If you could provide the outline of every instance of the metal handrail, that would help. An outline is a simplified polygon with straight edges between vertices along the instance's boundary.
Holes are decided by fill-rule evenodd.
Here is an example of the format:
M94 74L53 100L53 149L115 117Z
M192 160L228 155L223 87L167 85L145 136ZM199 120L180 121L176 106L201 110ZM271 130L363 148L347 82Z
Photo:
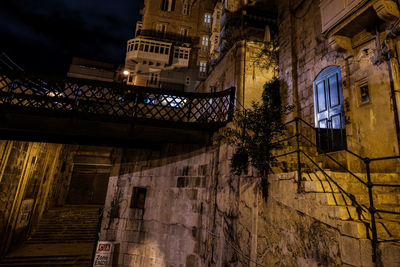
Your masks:
M220 127L232 120L234 105L235 87L226 90L212 93L196 93L126 85L126 84L72 78L64 79L57 79L24 73L11 72L0 68L0 109L3 105L8 110L16 110L20 112L31 112L45 113L49 115L69 114L85 118L90 116L90 119L136 122L152 122L163 123L172 128L179 124L183 127L198 127L202 125L210 128Z
M301 118L295 116L295 118L285 123L285 126L295 123L295 135L274 142L273 144L281 143L296 137L296 150L288 153L284 153L279 155L275 155L274 158L278 158L292 154L297 152L297 165L298 193L301 193L301 168L302 164L300 155L303 154L315 166L344 194L352 201L352 205L356 206L359 210L359 212L369 212L370 216L370 223L368 227L372 233L372 237L371 241L372 247L372 259L375 264L377 264L377 247L378 243L388 241L386 240L378 240L377 226L376 219L377 213L383 213L400 215L400 212L381 209L376 209L374 204L373 195L373 187L400 187L400 184L395 184L373 183L371 177L370 163L376 161L400 159L400 156L392 156L373 158L363 157L347 149L342 150L346 152L360 160L365 164L367 182L364 181L345 166L319 148L317 144L300 132L299 126L299 122L304 124L311 129L315 131L317 129ZM369 207L365 208L357 202L355 196L347 192L311 158L304 150L300 148L300 143L304 140L312 146L318 149L327 158L342 168L345 172L349 174L368 189ZM391 241L395 241L392 238Z

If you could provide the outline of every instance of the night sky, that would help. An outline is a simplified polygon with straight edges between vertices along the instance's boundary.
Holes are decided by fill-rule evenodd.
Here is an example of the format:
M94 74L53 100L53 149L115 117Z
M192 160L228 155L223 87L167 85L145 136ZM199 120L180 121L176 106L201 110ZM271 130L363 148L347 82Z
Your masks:
M4 52L18 64L28 72L52 74L59 76L65 76L67 72L73 56L77 56L120 64L124 62L125 49L127 40L133 38L134 29L138 17L139 9L142 5L143 0L0 0L0 50Z

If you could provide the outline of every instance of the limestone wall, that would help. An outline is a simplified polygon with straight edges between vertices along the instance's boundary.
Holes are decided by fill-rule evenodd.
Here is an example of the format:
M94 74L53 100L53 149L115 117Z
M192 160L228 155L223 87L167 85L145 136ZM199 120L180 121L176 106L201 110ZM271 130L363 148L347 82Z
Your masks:
M53 207L65 205L69 190L72 173L74 168L74 164L83 164L95 166L100 164L104 164L104 159L108 159L108 164L112 165L112 148L92 147L73 145L15 141L6 141L0 141L0 241L2 244L0 251L0 255L5 253L8 248L18 244L24 240L29 232L36 227L46 210Z
M217 92L232 87L236 87L236 95L237 103L247 108L251 107L251 102L260 102L264 84L272 79L274 66L268 66L269 57L262 53L263 44L259 42L247 41L240 41L235 44L213 68L204 82L199 86L198 91L210 92L213 87Z
M118 266L341 266L346 263L350 266L361 266L363 260L369 266L371 259L370 241L346 236L335 224L326 223L313 213L307 213L303 210L323 211L324 209L317 200L298 193L294 177L284 174L271 180L269 196L266 201L260 190L260 179L252 168L241 178L230 173L230 160L233 149L226 146L201 148L180 147L170 145L158 150L130 150L120 151L121 163L110 179L101 230L100 240L112 242L119 246ZM135 187L147 188L144 209L132 207L132 193Z
M51 192L56 185L58 179L54 179L58 172L61 179L62 158L64 145L14 141L0 141L0 233L3 250L7 249L10 245L18 243L22 240L33 223L37 222L48 205L54 205L53 196Z
M353 151L365 157L377 157L398 154L392 104L390 94L390 78L386 62L377 63L374 59L374 55L377 49L374 36L365 29L355 33L350 37L351 51L344 51L332 45L332 40L322 33L320 8L318 4L308 3L299 5L298 1L284 1L277 1L279 17L278 25L279 29L280 57L280 76L283 81L283 85L288 94L287 103L297 105L299 109L299 115L314 125L314 116L313 81L324 68L334 65L340 67L341 73L344 103L346 129L348 148ZM361 104L360 87L365 84L369 86L370 102ZM380 40L384 40L384 35L381 31ZM388 168L395 163L392 162L387 164ZM289 8L291 2L293 6Z

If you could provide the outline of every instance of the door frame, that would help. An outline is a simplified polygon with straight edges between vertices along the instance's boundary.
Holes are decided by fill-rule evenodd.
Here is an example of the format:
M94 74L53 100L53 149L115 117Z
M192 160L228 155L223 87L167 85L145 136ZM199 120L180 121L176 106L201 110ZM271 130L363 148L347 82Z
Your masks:
M343 94L343 90L341 72L340 66L335 65L331 65L321 70L315 78L313 82L314 118L315 122L316 136L316 141L318 148L318 152L322 153L338 151L342 150L347 149L347 145L346 134L344 105ZM329 84L325 83L329 76L334 73L338 74L337 75L338 93L338 97L340 101L340 109L341 119L339 128L333 129L332 124L331 116L329 115L329 111L332 107L331 106ZM322 80L324 81L324 88L326 111L328 112L327 121L327 128L320 128L319 125L318 112L319 114L319 106L317 88L317 82Z

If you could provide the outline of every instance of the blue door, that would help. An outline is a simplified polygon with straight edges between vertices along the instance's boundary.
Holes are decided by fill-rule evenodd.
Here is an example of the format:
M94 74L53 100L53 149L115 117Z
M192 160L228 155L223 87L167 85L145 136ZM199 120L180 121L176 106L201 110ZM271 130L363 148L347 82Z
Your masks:
M346 141L343 98L341 82L341 77L340 68L337 66L330 66L321 71L313 83L314 97L315 125L317 132L317 143L321 152L329 152L341 150L346 148Z

